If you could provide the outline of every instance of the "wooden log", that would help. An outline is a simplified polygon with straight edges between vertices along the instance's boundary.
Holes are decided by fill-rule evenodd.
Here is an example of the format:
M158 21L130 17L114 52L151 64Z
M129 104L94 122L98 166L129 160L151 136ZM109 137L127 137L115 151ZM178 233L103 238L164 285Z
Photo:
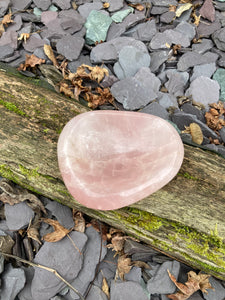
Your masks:
M168 184L164 188L135 204L125 208L113 211L102 211L92 210L82 206L71 197L64 185L58 168L56 151L58 137L64 125L77 114L88 111L88 109L77 102L32 83L27 79L16 77L8 72L0 71L0 175L9 179L30 190L80 210L88 215L101 220L111 225L119 228L147 243L162 252L188 264L225 280L225 220L224 216L225 202L225 160L216 154L186 145L184 161L178 175Z

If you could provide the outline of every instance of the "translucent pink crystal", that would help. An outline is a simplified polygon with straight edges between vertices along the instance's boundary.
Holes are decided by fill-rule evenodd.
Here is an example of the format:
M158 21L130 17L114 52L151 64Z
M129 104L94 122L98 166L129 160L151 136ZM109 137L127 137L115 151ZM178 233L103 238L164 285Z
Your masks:
M93 111L78 115L68 122L64 128L59 138L58 145L58 156L59 166L65 185L73 197L83 205L93 209L108 210L117 209L134 203L142 199L158 190L168 183L177 173L182 163L184 153L183 144L177 131L166 121L158 117L144 113L121 111Z

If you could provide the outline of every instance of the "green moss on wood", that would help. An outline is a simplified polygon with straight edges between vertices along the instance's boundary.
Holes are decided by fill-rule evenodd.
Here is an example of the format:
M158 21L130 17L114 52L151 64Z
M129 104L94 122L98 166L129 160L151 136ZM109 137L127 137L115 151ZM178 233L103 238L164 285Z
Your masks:
M14 112L19 115L23 116L27 116L25 112L24 112L20 109L13 103L8 101L6 101L0 98L0 105L3 105L6 109Z

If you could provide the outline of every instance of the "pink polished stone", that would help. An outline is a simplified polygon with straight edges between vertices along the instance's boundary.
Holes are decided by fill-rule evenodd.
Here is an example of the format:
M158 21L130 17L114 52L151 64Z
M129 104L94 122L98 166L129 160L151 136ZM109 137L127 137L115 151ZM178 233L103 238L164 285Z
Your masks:
M93 111L78 115L68 122L64 128L59 138L58 145L58 158L59 166L65 185L73 197L83 205L93 209L108 210L118 209L136 202L142 199L158 190L168 183L177 173L182 163L184 152L183 144L178 133L169 122L155 116L143 113L122 111Z

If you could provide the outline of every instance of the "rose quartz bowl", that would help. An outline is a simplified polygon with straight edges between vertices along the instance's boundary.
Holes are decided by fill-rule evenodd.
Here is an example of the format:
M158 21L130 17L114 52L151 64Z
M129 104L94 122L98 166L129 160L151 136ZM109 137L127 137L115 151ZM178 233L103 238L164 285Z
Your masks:
M65 185L73 197L84 206L95 209L104 210L111 210L120 208L136 202L144 198L158 190L168 183L178 172L182 163L184 154L183 144L178 133L170 123L158 117L144 113L121 111L93 111L81 114L75 117L66 124L59 138L58 145L58 158L59 166Z

